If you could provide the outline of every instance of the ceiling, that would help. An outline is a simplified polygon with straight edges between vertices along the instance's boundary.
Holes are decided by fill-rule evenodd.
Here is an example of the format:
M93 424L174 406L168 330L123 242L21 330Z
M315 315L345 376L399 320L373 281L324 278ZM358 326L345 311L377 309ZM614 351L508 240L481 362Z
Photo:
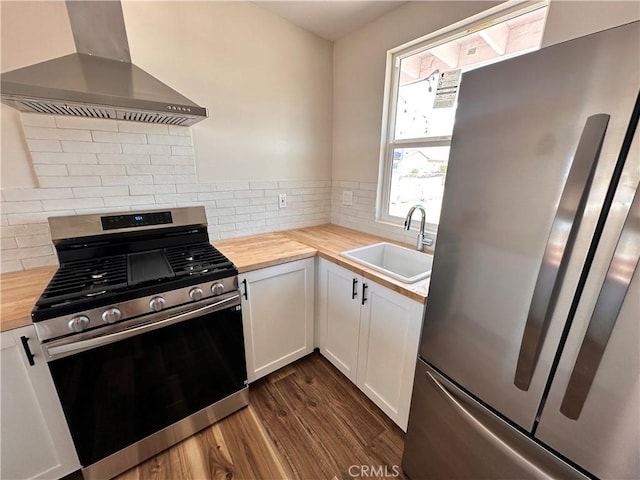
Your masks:
M398 7L407 2L401 1L352 1L348 0L314 1L293 1L255 1L256 4L301 27L327 40L334 41L342 37Z

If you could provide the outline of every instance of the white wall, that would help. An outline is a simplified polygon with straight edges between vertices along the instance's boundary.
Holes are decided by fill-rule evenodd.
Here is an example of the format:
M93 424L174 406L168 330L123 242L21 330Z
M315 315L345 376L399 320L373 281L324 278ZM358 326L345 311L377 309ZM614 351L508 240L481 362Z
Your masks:
M385 67L387 51L488 9L501 2L426 1L408 3L336 42L334 48L334 92L332 190L332 223L412 243L415 239L415 233L408 235L399 227L375 221L376 197L381 146L383 141L382 123ZM640 4L637 0L627 1L591 1L551 0L542 44L544 46L640 19ZM342 191L353 191L353 206L347 206L342 204Z
M640 3L636 0L617 1L611 0L602 1L552 0L551 2L542 43L544 47L634 21L640 20Z
M132 59L138 65L196 102L208 108L210 117L193 127L198 176L201 181L286 180L329 180L331 175L332 43L305 31L250 2L125 2L123 9ZM2 72L76 51L63 1L28 2L3 0L0 4L2 8ZM18 136L21 128L18 115L10 108L2 106L2 187L34 186L24 140Z
M0 4L0 68L2 72L8 71L74 52L75 47L64 2L45 2L11 1L2 0ZM21 126L18 112L2 104L0 112L0 156L3 160L0 165L0 181L2 186L35 186L25 140L21 133Z
M175 129L162 125L29 114L21 115L9 107L2 106L2 195L0 222L1 272L25 269L56 263L47 223L48 216L194 205L206 206L211 240L327 223L330 218L332 43L307 32L250 2L158 2L123 2L123 9L132 59L138 65L207 109L211 117L190 128ZM4 71L73 52L74 48L64 2L3 2L1 39ZM278 193L287 193L287 209L278 209Z
M445 27L492 7L500 2L467 1L429 1L425 2L410 2L404 5L336 42L334 48L334 95L332 180L377 182L381 142L381 133L386 57L388 50Z
M332 75L332 44L249 2L123 2L123 8L133 62L175 88L194 101L207 107L211 117L193 127L193 132L199 179L206 182L256 179L273 180L307 180L330 179Z

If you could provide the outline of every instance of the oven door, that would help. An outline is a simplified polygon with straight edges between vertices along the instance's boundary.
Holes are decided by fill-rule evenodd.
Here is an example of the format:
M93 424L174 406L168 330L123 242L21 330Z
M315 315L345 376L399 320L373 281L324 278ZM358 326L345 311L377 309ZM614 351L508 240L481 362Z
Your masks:
M247 404L246 368L239 296L236 292L224 299L217 298L172 311L162 312L164 318L158 319L158 314L149 315L157 321L143 323L99 336L72 342L66 341L44 345L50 359L49 365L86 478L110 477L138 463ZM232 405L212 408L243 392L242 399L235 398Z

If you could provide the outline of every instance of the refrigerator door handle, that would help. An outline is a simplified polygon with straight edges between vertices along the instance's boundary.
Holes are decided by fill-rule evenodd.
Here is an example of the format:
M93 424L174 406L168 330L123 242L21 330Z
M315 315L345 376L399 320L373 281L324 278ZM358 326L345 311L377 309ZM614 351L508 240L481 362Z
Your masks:
M606 114L596 114L587 118L559 203L546 246L536 282L522 338L514 380L515 386L526 392L529 388L557 301L586 205L589 192L592 183L610 116Z
M614 327L634 273L638 266L640 255L640 189L636 192L599 294L581 346L568 382L560 408L560 412L570 419L577 420L582 410L608 342Z

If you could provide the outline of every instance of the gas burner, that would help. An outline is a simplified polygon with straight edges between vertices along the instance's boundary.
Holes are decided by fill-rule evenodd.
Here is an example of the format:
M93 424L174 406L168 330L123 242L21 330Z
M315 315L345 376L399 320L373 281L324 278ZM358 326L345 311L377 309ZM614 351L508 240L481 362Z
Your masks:
M107 293L107 290L100 290L102 291L89 292L84 295L86 297L94 297Z
M60 267L38 300L32 314L34 323L58 318L65 333L71 316L97 308L150 295L160 295L164 292L237 276L237 270L233 264L209 243L206 225L206 216L203 207L189 207L168 212L116 213L109 215L89 215L90 219L70 217L51 217L52 233ZM195 301L187 295L184 301Z

